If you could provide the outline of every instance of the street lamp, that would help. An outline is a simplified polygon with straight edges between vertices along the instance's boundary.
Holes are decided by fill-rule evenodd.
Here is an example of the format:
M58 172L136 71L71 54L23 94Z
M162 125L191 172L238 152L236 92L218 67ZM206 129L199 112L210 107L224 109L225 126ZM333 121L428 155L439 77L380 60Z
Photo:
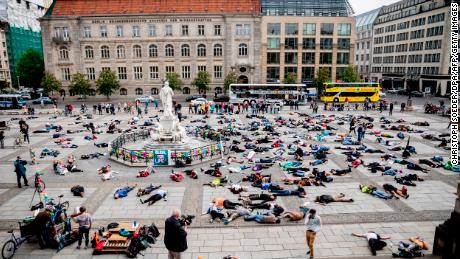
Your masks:
M409 78L411 82L413 82L415 78L415 74L413 73L408 73L406 77L406 84L409 88L408 97L408 99L411 99L412 95L412 87L407 85L407 81L410 81L408 80Z
M20 89L20 76L17 76L18 89Z

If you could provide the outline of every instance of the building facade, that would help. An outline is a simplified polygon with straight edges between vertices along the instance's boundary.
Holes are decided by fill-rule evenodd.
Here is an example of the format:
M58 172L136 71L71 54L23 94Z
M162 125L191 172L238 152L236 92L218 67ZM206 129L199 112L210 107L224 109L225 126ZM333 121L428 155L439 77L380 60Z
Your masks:
M192 82L198 71L207 71L210 75L211 81L210 85L211 93L223 93L224 79L228 73L235 72L240 82L258 82L260 78L260 29L259 2L255 0L239 0L230 2L219 0L209 4L195 0L176 6L177 2L172 0L149 2L146 6L137 1L93 1L73 0L64 2L57 1L41 21L43 36L46 69L55 75L66 87L70 83L71 75L77 72L84 73L93 85L100 72L105 69L114 70L122 86L117 94L124 95L158 94L166 74L173 72L177 73L183 82L182 91L177 93L187 95L197 91ZM110 7L108 12L105 7Z
M373 39L373 24L379 13L380 8L373 10L356 16L356 32L355 59L355 63L357 67L361 77L365 82L371 81L371 67Z
M372 60L372 71L371 76L374 81L380 81L382 86L386 88L402 88L416 90L423 92L427 91L437 95L444 95L450 93L450 1L438 0L404 0L382 8L374 24L374 32Z
M8 54L6 43L6 34L8 26L8 24L6 20L2 14L2 11L0 11L0 89L2 89L10 86L11 84L11 79L9 63Z

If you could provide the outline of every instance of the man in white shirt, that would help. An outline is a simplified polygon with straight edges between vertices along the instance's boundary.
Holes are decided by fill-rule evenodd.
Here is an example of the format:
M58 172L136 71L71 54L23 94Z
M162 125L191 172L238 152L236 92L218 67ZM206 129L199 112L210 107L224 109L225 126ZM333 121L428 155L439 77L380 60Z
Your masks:
M387 245L386 242L382 241L382 240L392 238L389 236L381 236L376 233L372 231L369 231L369 232L362 234L360 234L352 233L353 236L361 237L365 237L368 241L368 242L372 255L376 256L376 252L377 250L381 250Z

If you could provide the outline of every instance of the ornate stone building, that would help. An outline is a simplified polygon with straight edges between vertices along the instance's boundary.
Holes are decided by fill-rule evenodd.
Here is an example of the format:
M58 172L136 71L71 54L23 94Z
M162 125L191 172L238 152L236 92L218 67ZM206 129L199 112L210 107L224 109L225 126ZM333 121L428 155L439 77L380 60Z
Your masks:
M105 69L111 69L116 73L122 85L118 94L127 95L157 94L167 73L172 72L179 74L183 82L182 94L187 95L197 91L192 82L198 71L206 70L211 76L211 93L222 93L225 76L234 70L241 82L260 82L260 13L259 1L255 0L176 1L172 0L152 1L128 0L124 1L106 0L68 0L55 2L41 21L46 69L62 80L64 86L68 86L72 73L81 72L94 84L100 72Z

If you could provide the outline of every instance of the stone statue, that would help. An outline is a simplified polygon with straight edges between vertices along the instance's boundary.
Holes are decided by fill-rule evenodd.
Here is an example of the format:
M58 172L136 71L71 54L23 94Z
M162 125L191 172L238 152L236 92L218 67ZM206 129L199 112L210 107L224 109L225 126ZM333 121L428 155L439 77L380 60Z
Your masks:
M173 110L173 105L172 98L174 94L173 90L172 89L169 85L169 81L165 81L163 88L160 91L159 95L163 105L163 116L166 117L174 117Z

